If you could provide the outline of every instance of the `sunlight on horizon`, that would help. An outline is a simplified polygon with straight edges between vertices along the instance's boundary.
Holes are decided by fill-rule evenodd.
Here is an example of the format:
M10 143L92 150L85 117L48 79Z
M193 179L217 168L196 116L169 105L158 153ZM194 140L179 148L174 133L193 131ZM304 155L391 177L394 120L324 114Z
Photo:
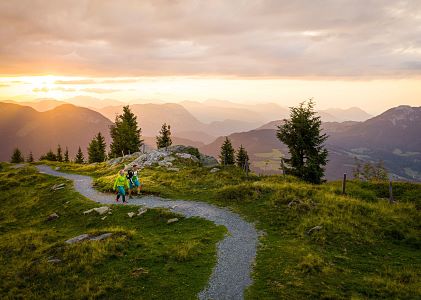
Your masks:
M282 79L271 78L265 79L232 78L167 76L163 77L90 77L45 75L43 76L26 76L0 77L0 99L4 100L27 101L33 101L37 99L52 99L63 100L78 96L88 96L100 99L115 99L125 103L146 102L157 103L168 102L197 101L201 102L211 99L225 100L243 104L249 104L273 102L283 106L292 106L313 96L319 109L336 108L347 108L357 106L371 113L379 113L391 107L403 104L416 106L421 104L421 79L411 79L351 80L322 80Z

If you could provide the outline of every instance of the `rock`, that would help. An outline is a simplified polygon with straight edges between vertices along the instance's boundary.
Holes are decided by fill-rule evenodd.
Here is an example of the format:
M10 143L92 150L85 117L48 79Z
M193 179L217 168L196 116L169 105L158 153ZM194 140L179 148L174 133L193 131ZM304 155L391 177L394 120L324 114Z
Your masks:
M309 235L314 231L322 229L322 226L318 226L320 225L316 226L307 231L307 235Z
M94 208L92 209L97 212L100 215L102 215L110 211L110 208L106 206L102 206L104 207Z
M220 169L218 168L212 168L210 171L210 173L214 173L220 171Z
M85 215L90 213L94 211L94 209L89 209L91 210L84 211L83 214Z
M80 242L85 240L94 241L98 241L103 240L112 236L114 234L110 233L105 233L98 236L92 236L88 234L83 234L73 238L66 241L64 241L68 244L71 244Z
M173 165L171 162L165 161L159 161L158 164L160 166L169 168L170 167Z
M71 239L64 241L68 244L71 244L80 242L84 240L86 240L90 238L90 235L86 234L82 234L82 235L77 236Z
M54 214L49 215L47 219L47 221L51 221L59 218L59 215L56 213L52 213Z
M200 161L203 166L207 167L211 167L218 166L219 164L217 160L214 157L202 154L200 154Z
M168 156L164 158L164 161L169 162L171 162L175 160L176 158L172 156Z
M199 159L195 156L192 155L188 153L176 153L176 157L177 156L184 159L189 159L195 162L199 162Z
M65 184L63 183L59 184L56 184L51 187L51 190L55 191L58 190L63 189L65 186Z
M179 221L179 219L177 218L171 218L173 219L169 219L167 222L167 224L169 224Z
M169 171L179 172L180 170L180 169L175 167L171 167L166 169Z
M102 207L94 208L83 212L84 215L88 214L94 211L98 213L100 215L102 215L106 213L111 214L110 208L106 206L104 206Z
M98 236L90 238L90 241L100 241L110 237L114 234L110 233L105 233L103 234L102 234Z
M147 212L149 210L145 208L141 208L138 210L138 214L137 215L139 216Z
M105 216L100 219L103 220L104 220L108 217L106 216Z
M47 262L50 263L60 263L61 261L62 260L55 258L51 258L53 259L48 259Z
M131 219L135 214L136 213L130 212L129 211L128 215Z
M107 213L110 215L112 215L112 212L110 211Z

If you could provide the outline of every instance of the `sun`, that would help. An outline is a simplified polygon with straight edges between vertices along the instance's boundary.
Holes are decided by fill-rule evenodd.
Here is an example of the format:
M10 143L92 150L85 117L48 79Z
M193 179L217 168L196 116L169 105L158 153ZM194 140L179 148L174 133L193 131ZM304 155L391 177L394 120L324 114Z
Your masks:
M27 85L27 90L39 97L46 98L60 98L58 99L64 98L64 94L60 87L56 83L57 81L66 79L67 77L63 76L47 75L41 76L32 76L22 77L22 81L24 81Z

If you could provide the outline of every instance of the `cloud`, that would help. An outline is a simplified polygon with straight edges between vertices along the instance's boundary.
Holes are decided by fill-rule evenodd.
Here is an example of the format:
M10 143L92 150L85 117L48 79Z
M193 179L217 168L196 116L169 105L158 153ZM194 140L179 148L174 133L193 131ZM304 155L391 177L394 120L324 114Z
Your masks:
M58 80L53 83L57 84L61 84L78 85L91 84L95 84L96 82L96 81L89 79L83 80Z
M113 93L118 91L120 90L114 89L110 89L94 88L86 88L81 90L82 91L92 93L102 94Z
M46 93L50 91L51 90L46 87L41 87L43 88L33 88L32 91L36 93L41 92Z
M55 91L68 92L76 92L77 90L78 89L70 88L56 87L58 88L51 89Z
M157 0L143 1L106 1L92 0L60 1L23 0L0 2L0 62L0 74L30 74L34 73L97 76L196 75L241 76L318 77L384 77L420 75L421 71L417 63L421 58L421 2L417 0L409 1L385 0L381 1L329 0L315 2L303 1L264 0L248 1L198 1L194 0L176 1ZM64 82L60 84L90 84L89 79L78 83Z

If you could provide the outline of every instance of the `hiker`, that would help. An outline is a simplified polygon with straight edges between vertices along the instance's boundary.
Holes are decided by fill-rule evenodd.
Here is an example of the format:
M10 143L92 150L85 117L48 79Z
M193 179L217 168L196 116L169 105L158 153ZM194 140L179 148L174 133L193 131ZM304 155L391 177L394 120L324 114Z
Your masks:
M127 176L126 176L129 182L129 197L131 200L132 196L132 192L135 187L137 188L137 194L141 193L140 192L140 183L138 177L138 171L137 165L133 165L133 167L127 171Z
M133 190L135 186L137 189L137 195L141 194L140 193L141 187L139 179L138 174L139 167L137 165L133 165L133 173L132 180L130 184L131 186L130 185L131 190Z
M126 203L125 194L125 187L126 185L129 189L129 184L127 179L124 173L125 173L123 168L122 171L121 169L115 180L114 187L113 189L117 191L116 202L118 202L120 197L121 195L122 197L122 201L124 205Z

